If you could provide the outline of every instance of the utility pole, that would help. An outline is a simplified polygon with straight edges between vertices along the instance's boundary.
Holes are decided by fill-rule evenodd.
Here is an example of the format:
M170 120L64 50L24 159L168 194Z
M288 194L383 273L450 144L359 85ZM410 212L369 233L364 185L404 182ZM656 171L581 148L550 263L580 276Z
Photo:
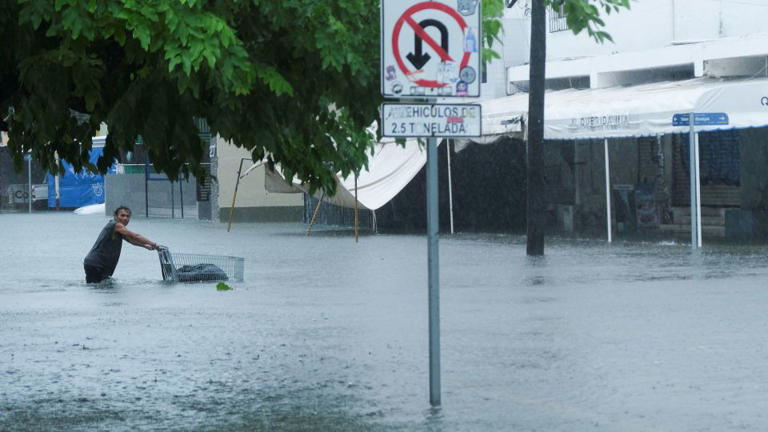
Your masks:
M546 28L544 0L532 0L531 21L531 33L529 79L530 90L529 95L528 137L526 156L527 200L526 213L527 237L527 256L540 256L544 254L544 205L543 201L544 189L543 164L544 101L546 46Z

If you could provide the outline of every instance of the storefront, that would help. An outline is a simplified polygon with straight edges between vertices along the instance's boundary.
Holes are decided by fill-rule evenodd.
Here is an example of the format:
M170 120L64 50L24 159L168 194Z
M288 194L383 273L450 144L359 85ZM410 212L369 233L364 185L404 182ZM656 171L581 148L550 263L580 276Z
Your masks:
M766 174L766 136L765 128L768 124L768 79L725 80L700 78L691 80L653 83L634 86L581 90L572 89L548 92L546 96L544 135L547 145L571 146L560 161L569 167L573 191L570 201L561 205L572 205L574 215L590 215L599 205L595 200L596 173L602 170L604 222L609 240L614 229L667 227L681 229L681 220L687 220L694 247L702 242L702 220L720 217L726 221L731 212L733 220L759 218L768 201ZM483 129L486 143L498 135L525 137L528 94L520 94L483 102ZM635 213L627 216L614 207L618 204ZM734 236L750 235L737 227L731 230ZM695 112L695 126L691 127L688 116ZM724 236L729 230L727 222L720 229ZM674 213L687 206L687 215ZM550 189L559 179L549 178ZM602 157L595 150L602 146Z

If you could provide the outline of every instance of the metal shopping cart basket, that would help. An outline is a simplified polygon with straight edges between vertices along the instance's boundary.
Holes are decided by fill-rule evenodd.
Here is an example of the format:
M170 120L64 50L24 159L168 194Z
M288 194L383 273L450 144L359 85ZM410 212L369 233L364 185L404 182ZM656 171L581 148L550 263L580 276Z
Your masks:
M243 281L244 267L244 258L231 256L211 255L179 253L171 253L167 247L162 246L158 248L158 252L163 280L170 281L184 282L207 281L223 281L227 280L238 281Z

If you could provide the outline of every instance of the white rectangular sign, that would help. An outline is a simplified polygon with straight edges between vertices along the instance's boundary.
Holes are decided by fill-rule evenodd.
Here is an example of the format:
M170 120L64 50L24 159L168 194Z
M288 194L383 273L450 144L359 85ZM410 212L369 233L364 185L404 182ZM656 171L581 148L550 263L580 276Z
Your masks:
M480 74L482 45L480 0L439 0L416 2L412 0L382 0L381 9L381 92L384 97L393 98L458 97L480 97Z
M481 137L481 106L477 104L390 104L384 103L382 107L382 113L383 137L438 137L442 138L461 137Z

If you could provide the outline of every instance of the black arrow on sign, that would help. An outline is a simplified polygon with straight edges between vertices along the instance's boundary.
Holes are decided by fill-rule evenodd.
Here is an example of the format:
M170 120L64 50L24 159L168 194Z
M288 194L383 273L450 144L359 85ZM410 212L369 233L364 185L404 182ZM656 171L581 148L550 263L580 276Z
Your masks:
M419 34L415 32L414 45L415 54L410 52L406 57L409 61L416 69L420 69L428 62L431 57L428 53L423 53L423 41ZM419 22L419 26L423 29L431 26L438 29L440 33L441 47L447 54L448 50L448 32L446 26L439 21L432 19L427 19Z

